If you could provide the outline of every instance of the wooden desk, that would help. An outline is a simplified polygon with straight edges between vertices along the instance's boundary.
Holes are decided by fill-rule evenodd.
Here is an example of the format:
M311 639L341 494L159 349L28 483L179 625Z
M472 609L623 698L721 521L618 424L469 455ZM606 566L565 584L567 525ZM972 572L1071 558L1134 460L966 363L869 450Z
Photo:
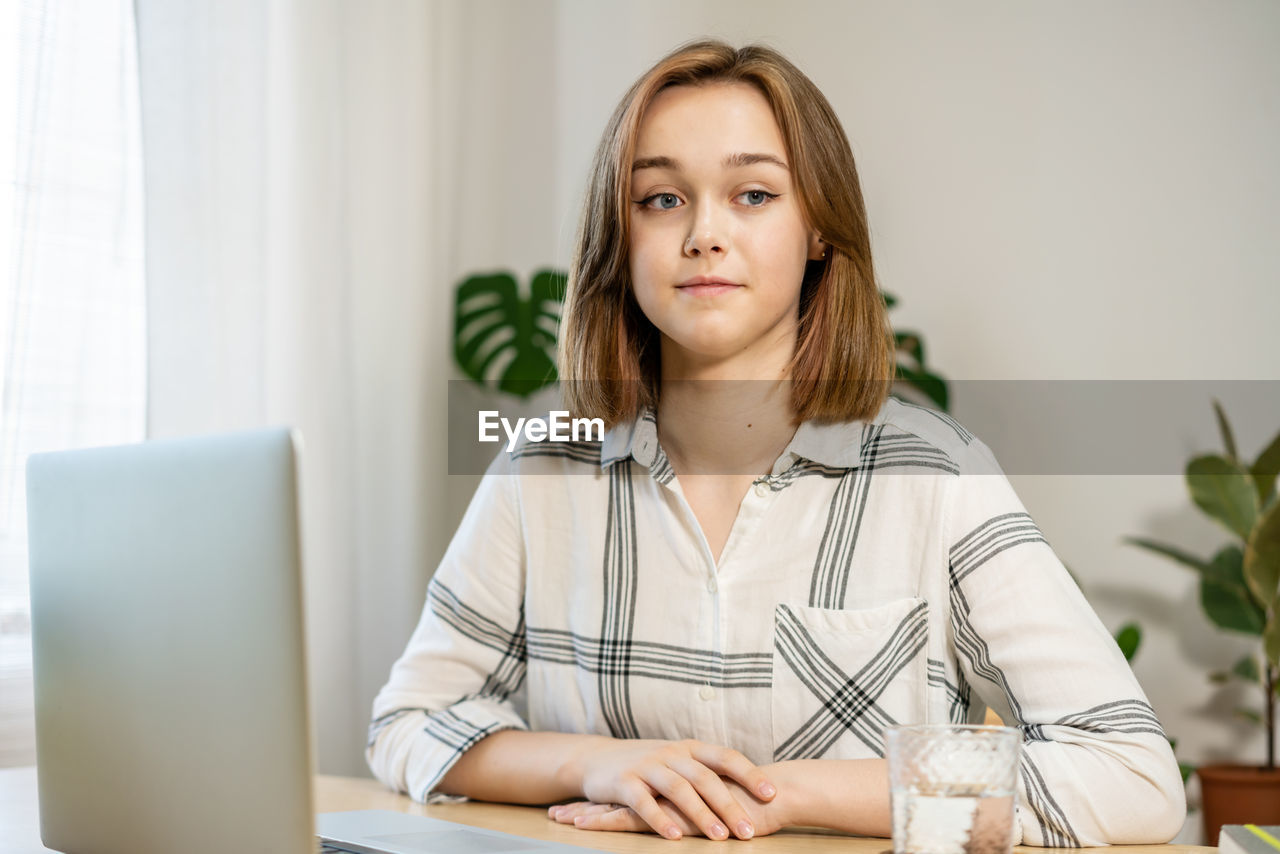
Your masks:
M316 777L315 804L317 812L372 809L400 811L532 837L625 854L704 854L711 851L756 854L763 852L794 852L798 854L875 854L892 850L888 840L856 838L826 831L789 829L774 835L748 841L713 842L702 838L685 838L676 844L647 834L611 833L581 831L549 821L543 808L474 803L425 806L388 790L372 779L323 776ZM0 854L45 854L48 850L39 843L35 768L0 769ZM1164 846L1126 846L1115 850L1124 854L1207 854L1216 848L1168 845ZM1054 849L1016 848L1017 853L1033 854Z

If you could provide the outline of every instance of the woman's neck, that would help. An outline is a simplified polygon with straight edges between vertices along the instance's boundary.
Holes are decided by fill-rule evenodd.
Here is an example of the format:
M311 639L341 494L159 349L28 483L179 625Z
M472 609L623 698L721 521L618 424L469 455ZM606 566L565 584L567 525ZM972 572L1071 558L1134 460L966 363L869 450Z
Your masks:
M680 381L663 385L657 421L660 442L677 474L731 474L759 476L770 472L774 463L795 433L789 383L757 381Z
M657 420L660 443L677 474L767 474L796 431L791 391L785 363L769 366L718 363L695 368L687 363L665 358ZM744 379L740 377L771 377L776 379Z

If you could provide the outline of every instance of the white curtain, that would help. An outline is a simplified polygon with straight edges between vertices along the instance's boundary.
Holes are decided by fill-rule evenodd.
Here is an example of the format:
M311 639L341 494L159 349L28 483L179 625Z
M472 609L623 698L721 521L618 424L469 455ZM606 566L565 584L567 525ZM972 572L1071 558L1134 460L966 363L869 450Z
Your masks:
M26 538L24 462L29 454L49 450L137 441L143 437L145 406L145 354L140 130L132 7L127 0L12 0L0 4L0 273L0 767L35 763Z
M147 205L149 383L148 435L160 437L278 424L295 425L304 435L301 469L309 667L321 772L366 775L363 752L370 704L417 620L429 576L451 533L445 441L446 383L450 376L451 290L459 269L455 243L459 186L456 178L460 3L395 0L375 3L137 0Z
M301 469L310 677L321 772L367 775L363 755L370 705L419 617L427 584L479 478L448 475L447 384L452 376L453 287L467 274L507 269L525 283L533 270L567 263L556 252L574 222L553 215L566 189L557 172L556 4L496 0L136 0L147 199L148 435L158 437L286 423L300 428L305 438Z

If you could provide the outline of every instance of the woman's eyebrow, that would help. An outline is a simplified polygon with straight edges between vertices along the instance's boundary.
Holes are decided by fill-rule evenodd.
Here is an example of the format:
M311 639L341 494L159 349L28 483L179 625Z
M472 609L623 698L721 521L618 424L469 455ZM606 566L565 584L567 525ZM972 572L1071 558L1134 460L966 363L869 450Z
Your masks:
M737 153L727 156L722 162L722 166L727 169L732 168L739 168L760 163L770 163L789 171L787 164L781 159L774 155L766 153ZM679 161L674 158L666 156L637 158L633 163L632 172L652 168L666 169L674 171L681 171L682 167Z

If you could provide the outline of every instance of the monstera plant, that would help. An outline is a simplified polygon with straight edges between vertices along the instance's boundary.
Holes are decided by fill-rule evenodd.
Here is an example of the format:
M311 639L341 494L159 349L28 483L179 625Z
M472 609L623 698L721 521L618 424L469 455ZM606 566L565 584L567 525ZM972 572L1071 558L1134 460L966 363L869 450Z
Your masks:
M469 276L456 288L454 356L464 374L477 384L526 398L557 379L554 358L560 312L565 292L566 274L552 270L541 270L533 275L527 297L521 294L514 276L505 272ZM897 381L916 390L945 412L949 408L947 381L926 366L923 338L916 332L896 331L895 348L898 354ZM881 292L887 309L898 302L891 294Z
M495 387L501 391L526 397L556 380L554 357L560 311L565 292L566 275L552 270L541 270L533 276L527 297L521 294L513 275L503 272L469 277L457 287L455 303L455 360L466 376L480 385Z

